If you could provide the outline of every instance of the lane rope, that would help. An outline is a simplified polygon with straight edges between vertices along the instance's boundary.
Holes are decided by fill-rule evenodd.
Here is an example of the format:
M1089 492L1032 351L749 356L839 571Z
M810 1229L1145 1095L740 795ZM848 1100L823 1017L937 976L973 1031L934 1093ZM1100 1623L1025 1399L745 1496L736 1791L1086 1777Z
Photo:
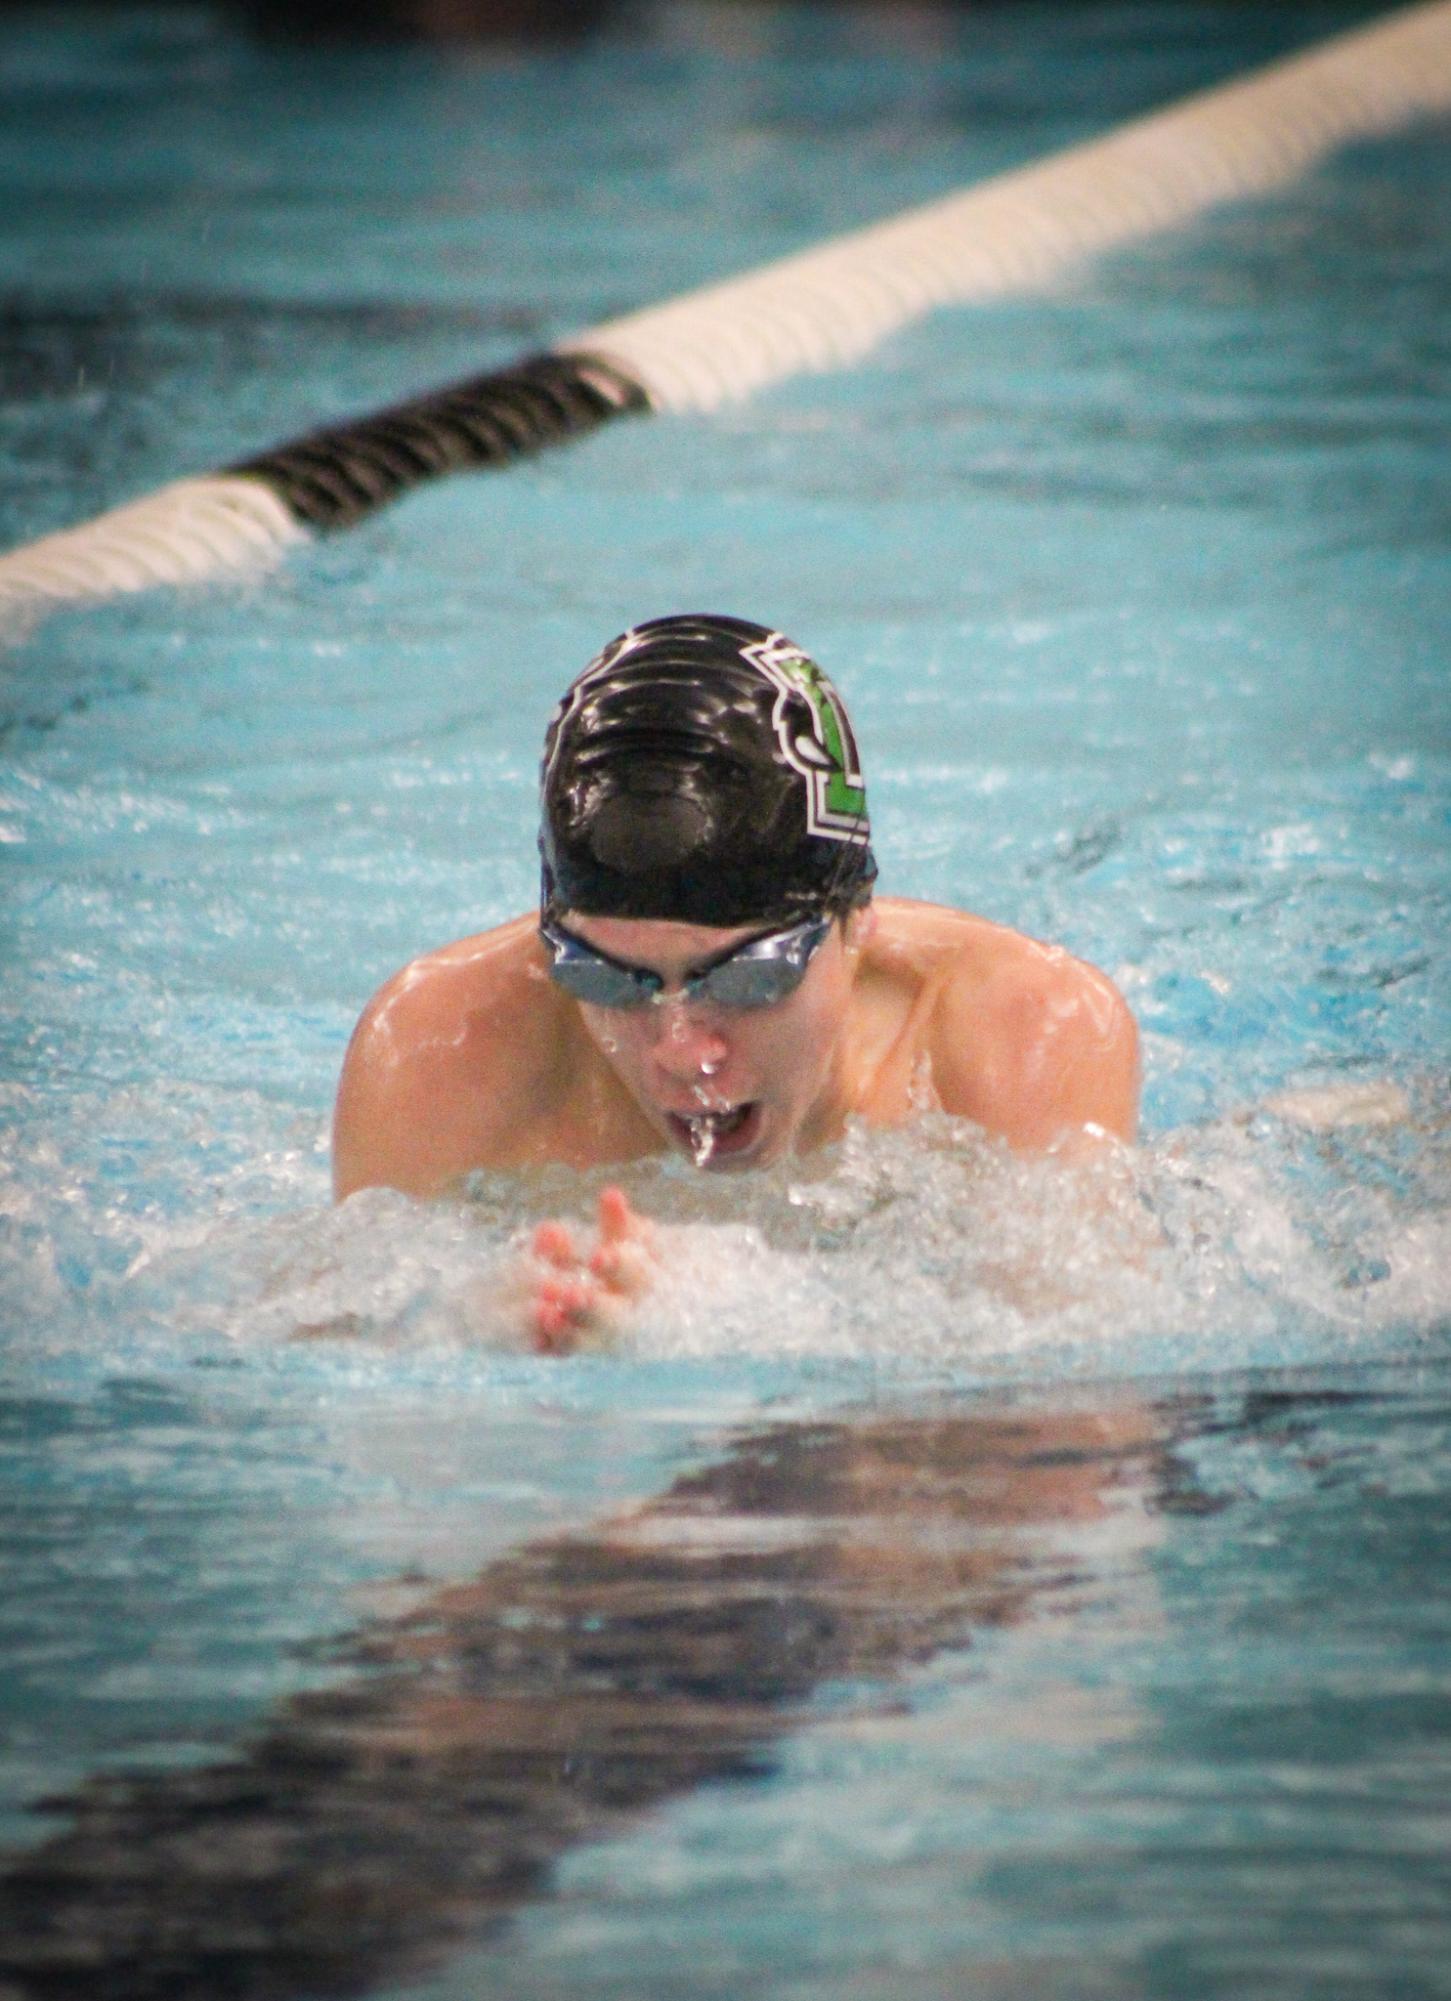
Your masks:
M1382 134L1451 107L1451 0L1428 0L1036 163L737 277L605 324L539 354L365 417L321 429L209 476L188 479L0 557L0 637L25 632L45 610L72 601L262 570L311 533L350 525L418 483L458 469L505 466L521 455L578 437L617 416L647 412L707 412L799 373L843 367L934 309L1042 292L1094 255L1182 224L1214 206L1278 188L1345 143Z

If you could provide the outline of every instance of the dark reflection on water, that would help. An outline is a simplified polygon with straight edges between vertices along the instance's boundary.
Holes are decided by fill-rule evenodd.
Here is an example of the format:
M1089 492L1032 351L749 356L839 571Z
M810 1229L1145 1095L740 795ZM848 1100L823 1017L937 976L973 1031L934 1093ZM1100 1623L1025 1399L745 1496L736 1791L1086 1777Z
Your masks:
M100 2001L357 1994L421 1971L543 1889L550 1865L573 1844L619 1832L630 1817L707 1780L740 1779L768 1768L774 1743L804 1720L813 1690L839 1676L885 1685L902 1669L970 1641L974 1629L1030 1616L1037 1596L1067 1581L1049 1530L1103 1515L1118 1490L1170 1492L1161 1416L1109 1400L1056 1413L982 1410L774 1427L746 1435L728 1457L593 1530L535 1542L409 1614L359 1630L345 1644L341 1685L293 1699L234 1759L204 1769L99 1777L50 1807L69 1816L66 1831L12 1862L0 1885L0 1995Z

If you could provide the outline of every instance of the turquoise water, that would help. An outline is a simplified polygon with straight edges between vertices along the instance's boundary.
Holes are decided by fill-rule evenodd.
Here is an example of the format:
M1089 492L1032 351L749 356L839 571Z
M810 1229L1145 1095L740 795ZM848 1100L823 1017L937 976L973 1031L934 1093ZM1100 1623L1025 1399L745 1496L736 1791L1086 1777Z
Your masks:
M198 1993L225 1925L239 1992L320 1992L324 1966L384 1995L657 1995L805 1994L1444 1994L1451 1142L1448 1138L1448 186L1445 129L1349 152L1297 187L1097 265L1047 298L939 317L845 376L799 381L713 419L636 422L500 476L440 485L252 584L59 615L5 655L3 1073L4 1845L94 1955L78 1993ZM1346 11L1121 7L948 16L663 8L556 55L259 52L201 10L9 13L0 43L0 307L6 355L0 531L8 544L343 413L420 389L1027 159L1345 24ZM385 1194L327 1207L327 1117L343 1044L364 998L412 952L528 905L536 743L549 702L600 641L633 619L696 603L780 623L842 681L866 756L886 887L961 903L1070 944L1119 978L1146 1032L1145 1144L1092 1198L951 1129L851 1139L833 1158L735 1190L641 1169L639 1199L681 1230L669 1281L617 1351L560 1364L520 1354L495 1284L530 1216L589 1202L566 1176L427 1211ZM570 1744L487 1710L521 1631L564 1635L530 1685ZM363 1971L325 1922L344 1856L371 1856ZM507 1815L461 1798L451 1728L505 1785ZM125 1949L114 1884L129 1879L147 1948ZM397 1635L411 1612L438 1635L422 1668ZM425 1698L436 1676L470 1696L449 1726ZM624 1751L593 1704L605 1688L629 1727ZM253 1818L222 1798L240 1764Z

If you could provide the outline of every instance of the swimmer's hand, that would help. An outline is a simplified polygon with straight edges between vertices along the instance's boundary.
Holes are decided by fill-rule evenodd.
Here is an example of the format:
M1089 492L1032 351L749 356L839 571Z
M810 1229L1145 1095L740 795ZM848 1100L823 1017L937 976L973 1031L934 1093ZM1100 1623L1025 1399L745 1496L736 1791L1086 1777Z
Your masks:
M633 1301L651 1289L659 1260L653 1227L633 1209L621 1189L612 1186L600 1193L595 1244L580 1248L570 1227L559 1220L542 1223L535 1232L525 1276L525 1320L532 1346L539 1353L565 1354L618 1326Z

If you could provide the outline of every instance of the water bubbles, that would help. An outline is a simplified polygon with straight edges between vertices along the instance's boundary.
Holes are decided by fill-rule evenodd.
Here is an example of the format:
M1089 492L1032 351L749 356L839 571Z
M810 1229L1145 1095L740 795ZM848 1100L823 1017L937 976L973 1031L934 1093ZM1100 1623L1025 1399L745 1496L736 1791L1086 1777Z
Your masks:
M1082 1163L1021 1158L965 1123L931 1111L900 1131L853 1125L837 1146L741 1176L707 1173L740 1111L698 1078L683 1153L583 1175L558 1167L527 1178L477 1175L465 1201L421 1203L377 1189L330 1209L314 1133L288 1153L265 1145L270 1110L260 1100L226 1144L214 1129L205 1154L178 1129L162 1160L147 1152L148 1200L118 1199L115 1174L141 1171L115 1150L143 1108L124 1093L87 1106L88 1155L78 1132L70 1152L88 1171L61 1173L53 1147L20 1147L5 1184L17 1254L7 1296L16 1326L43 1319L48 1342L117 1349L159 1343L183 1354L200 1343L279 1354L299 1339L348 1340L360 1358L438 1346L516 1352L524 1343L509 1280L536 1223L554 1215L586 1231L601 1185L617 1180L663 1239L658 1280L614 1339L624 1357L825 1357L994 1378L1292 1365L1418 1341L1451 1318L1451 1092L1427 1079L1362 1080L1266 1098L1255 1116L1206 1121Z
M690 1094L704 1112L719 1116L727 1114L733 1109L731 1102L708 1082L696 1081L689 1085ZM701 1075L708 1080L712 1072L703 1068Z
M716 1139L716 1128L714 1122L708 1116L688 1121L688 1130L693 1162L696 1168L703 1169L708 1165L715 1151Z

